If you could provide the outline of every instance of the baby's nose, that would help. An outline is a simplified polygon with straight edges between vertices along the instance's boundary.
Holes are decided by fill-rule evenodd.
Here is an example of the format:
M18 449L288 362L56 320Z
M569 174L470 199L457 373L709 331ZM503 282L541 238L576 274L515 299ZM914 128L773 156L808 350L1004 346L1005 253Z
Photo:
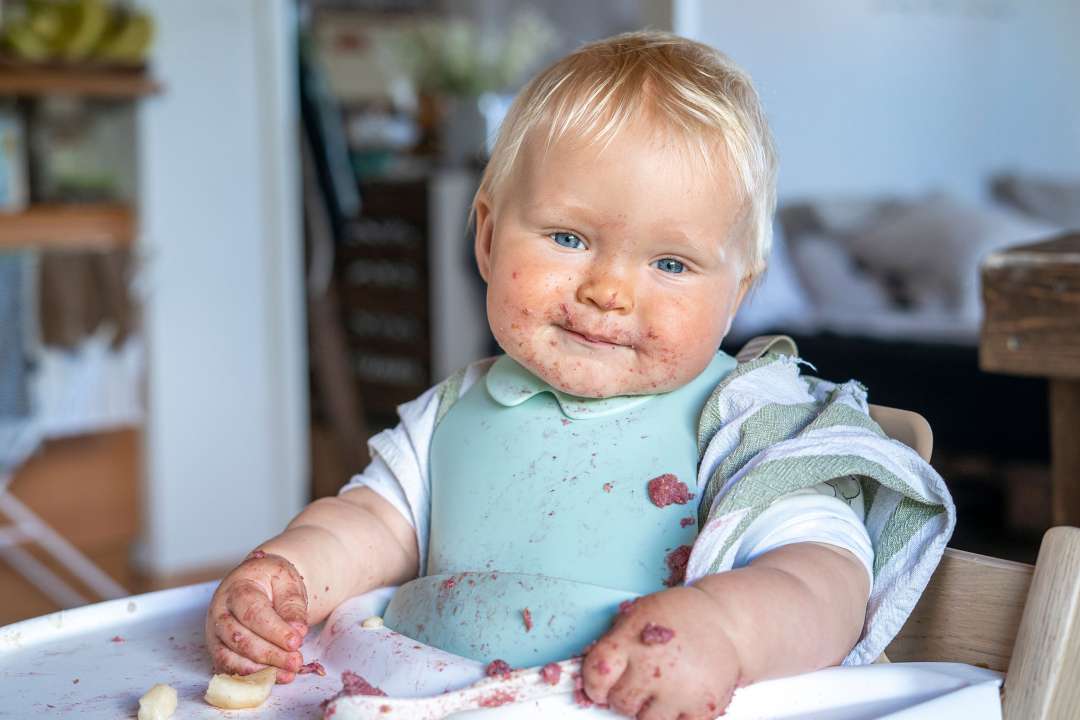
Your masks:
M632 311L634 307L634 295L632 286L623 278L617 275L605 274L597 277L590 277L579 286L577 294L577 300L582 303L591 304L602 311L626 314Z

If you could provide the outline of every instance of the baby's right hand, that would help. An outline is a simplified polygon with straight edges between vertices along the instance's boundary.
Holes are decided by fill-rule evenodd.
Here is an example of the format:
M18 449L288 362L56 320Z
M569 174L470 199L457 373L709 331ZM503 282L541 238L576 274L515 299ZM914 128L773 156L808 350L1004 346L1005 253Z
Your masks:
M307 594L303 579L291 562L280 556L256 551L224 578L212 597L205 624L206 646L213 660L215 672L249 674L270 665L278 668L277 679L279 683L290 683L303 662L299 649L307 632Z

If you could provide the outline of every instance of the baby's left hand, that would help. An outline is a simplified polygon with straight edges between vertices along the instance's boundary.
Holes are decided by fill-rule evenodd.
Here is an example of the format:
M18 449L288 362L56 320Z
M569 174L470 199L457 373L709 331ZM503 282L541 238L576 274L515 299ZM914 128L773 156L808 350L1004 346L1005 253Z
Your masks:
M683 586L642 597L621 611L614 625L585 656L583 663L584 691L591 701L608 705L618 713L643 720L703 720L716 717L725 710L740 679L740 662L735 645L717 616L715 603L705 592L692 586Z

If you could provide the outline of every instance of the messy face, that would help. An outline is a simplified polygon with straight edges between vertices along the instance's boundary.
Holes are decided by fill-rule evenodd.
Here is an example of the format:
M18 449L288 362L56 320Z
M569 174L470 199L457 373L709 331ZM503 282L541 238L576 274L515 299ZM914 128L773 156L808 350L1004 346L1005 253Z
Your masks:
M481 197L477 205L476 255L481 274L487 282L487 312L493 334L505 353L557 389L582 397L649 394L673 390L695 378L714 356L746 289L742 252L733 236L743 214L728 171L708 172L679 145L641 121L621 130L608 146L569 139L558 141L545 152L542 141L526 142L514 172L494 199Z

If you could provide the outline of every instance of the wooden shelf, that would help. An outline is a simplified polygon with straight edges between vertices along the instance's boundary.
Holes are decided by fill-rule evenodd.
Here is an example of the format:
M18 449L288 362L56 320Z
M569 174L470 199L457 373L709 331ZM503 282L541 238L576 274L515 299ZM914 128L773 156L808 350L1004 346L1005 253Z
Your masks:
M53 205L36 205L23 212L15 213L0 213L0 250L24 247L47 249L96 250L116 249L130 247L134 242L136 231L135 212L128 206L119 204Z
M16 96L79 95L120 99L141 97L159 92L161 87L142 69L130 69L88 66L84 67L70 66L38 66L6 63L0 62L0 95Z

